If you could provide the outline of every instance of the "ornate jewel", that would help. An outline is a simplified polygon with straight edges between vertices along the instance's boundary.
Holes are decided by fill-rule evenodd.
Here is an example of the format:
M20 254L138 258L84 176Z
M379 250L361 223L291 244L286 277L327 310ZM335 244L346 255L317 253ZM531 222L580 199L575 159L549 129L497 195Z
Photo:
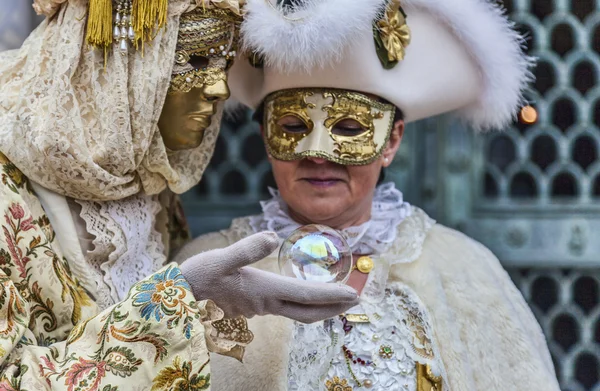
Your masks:
M341 379L337 376L334 376L333 379L329 380L326 381L325 384L327 391L352 391L352 387L348 385L348 381L345 379Z
M381 345L379 351L379 356L384 359L389 359L393 357L394 352L391 346L389 345Z
M132 0L120 0L117 5L117 10L114 21L113 38L113 42L118 43L119 49L123 55L127 54L128 46L128 41L134 43L136 36L133 28L132 13Z
M358 259L355 266L357 270L361 272L362 273L367 274L371 272L374 266L374 263L371 257L367 256L362 256L358 258Z
M383 66L387 69L393 68L398 62L404 59L406 47L410 44L411 38L411 32L409 27L406 22L406 15L400 5L400 0L392 0L389 5L383 17L374 26L374 34L377 53Z
M272 103L272 110L268 120L273 131L268 135L268 143L281 152L288 154L293 154L295 149L300 141L310 133L315 126L306 109L315 108L314 104L306 102L306 98L313 95L313 92L303 91L297 91L286 94L279 94L271 99ZM306 132L291 133L284 130L278 123L279 120L287 115L291 115L303 121L307 128Z
M358 364L364 366L375 366L375 364L370 360L365 360L357 356L349 349L344 345L342 347L344 354L347 359L352 361L354 364Z

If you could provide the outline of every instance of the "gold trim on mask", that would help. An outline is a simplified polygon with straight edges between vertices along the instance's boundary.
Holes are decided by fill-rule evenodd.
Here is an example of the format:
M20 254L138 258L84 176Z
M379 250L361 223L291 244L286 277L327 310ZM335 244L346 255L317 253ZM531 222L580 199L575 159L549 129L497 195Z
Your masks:
M221 80L226 80L224 69L212 66L197 68L190 63L192 57L204 57L210 61L226 61L229 66L237 53L237 46L239 39L239 29L242 18L228 10L199 7L189 12L185 13L181 16L174 60L175 64L170 85L169 92L188 92L192 89L206 85L213 85Z
M265 100L264 123L267 127L265 137L268 152L277 159L289 161L309 157L323 158L336 163L347 165L366 165L377 159L381 154L390 137L395 110L395 106L378 101L358 92L336 89L305 88L284 90L270 94ZM335 132L335 126L340 122L347 119L355 120L365 131L353 136L340 135ZM294 116L302 121L306 126L307 131L295 133L289 132L278 124L279 120L288 115ZM389 114L389 121L384 119Z
M314 129L314 124L309 115L307 109L310 108L315 108L315 105L306 102L306 97L314 95L309 90L302 93L281 95L277 101L274 100L272 104L272 114L269 120L269 125L272 130L268 137L268 143L272 145L277 149L287 154L293 154L300 140L310 133ZM307 126L307 131L300 133L291 133L286 131L278 124L278 120L289 115L294 116L302 121Z
M323 92L323 98L333 98L332 104L322 107L328 114L328 118L323 122L329 131L331 137L335 142L335 147L334 152L338 155L340 159L349 159L358 161L363 160L368 160L369 157L375 155L377 146L374 141L374 120L383 118L383 111L372 113L372 100L364 101L361 96L348 92ZM332 130L338 122L348 119L355 120L366 130L357 136L350 137L335 134Z
M172 77L169 92L181 92L186 93L190 91L194 88L200 88L204 86L211 86L222 80L227 80L226 72L220 68L207 67L209 68L195 70L181 74L177 74Z

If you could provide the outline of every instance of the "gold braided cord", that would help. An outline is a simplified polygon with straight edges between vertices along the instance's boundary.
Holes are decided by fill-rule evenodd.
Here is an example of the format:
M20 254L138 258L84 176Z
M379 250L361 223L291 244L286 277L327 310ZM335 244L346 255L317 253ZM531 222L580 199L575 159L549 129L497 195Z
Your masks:
M88 21L86 33L86 41L90 44L105 49L113 42L112 24L113 20L112 0L90 0L89 4Z

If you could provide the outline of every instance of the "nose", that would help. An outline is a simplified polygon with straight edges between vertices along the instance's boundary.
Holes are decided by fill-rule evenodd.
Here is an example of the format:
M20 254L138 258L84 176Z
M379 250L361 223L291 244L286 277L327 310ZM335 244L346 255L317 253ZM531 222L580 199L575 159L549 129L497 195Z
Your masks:
M307 157L306 159L316 164L323 164L327 162L327 160L323 158L313 157Z
M223 101L229 98L230 94L230 91L227 84L227 80L225 77L223 80L219 80L215 83L210 85L205 85L203 89L203 94L205 99L210 102L214 102Z

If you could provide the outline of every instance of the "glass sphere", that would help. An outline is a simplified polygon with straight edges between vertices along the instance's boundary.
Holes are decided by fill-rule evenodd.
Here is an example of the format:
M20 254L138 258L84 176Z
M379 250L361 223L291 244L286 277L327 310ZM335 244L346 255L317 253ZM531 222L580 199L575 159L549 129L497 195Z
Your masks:
M287 276L309 281L331 283L329 282L344 283L348 278L352 268L352 251L346 240L338 231L324 225L313 224L300 227L289 235L281 246L278 259L281 274Z

